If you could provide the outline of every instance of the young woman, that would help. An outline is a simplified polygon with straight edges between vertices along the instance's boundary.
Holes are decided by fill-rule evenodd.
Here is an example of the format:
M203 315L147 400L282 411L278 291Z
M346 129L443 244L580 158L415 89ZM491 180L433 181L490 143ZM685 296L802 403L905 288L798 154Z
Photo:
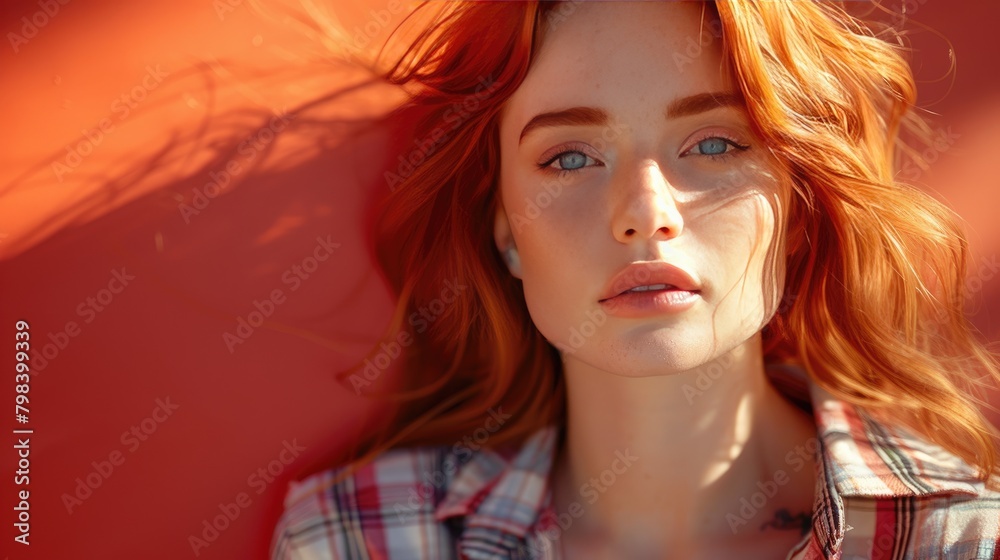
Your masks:
M448 4L385 77L412 90L411 107L426 108L413 142L386 177L391 192L373 225L374 248L400 305L387 339L401 347L401 403L389 434L358 461L313 476L292 488L273 543L272 558L994 558L1000 555L996 431L981 415L969 390L985 378L1000 378L997 357L974 338L962 314L966 243L954 217L935 200L893 179L902 132L928 142L927 127L912 114L915 84L899 49L830 3L750 1L708 3L501 2Z

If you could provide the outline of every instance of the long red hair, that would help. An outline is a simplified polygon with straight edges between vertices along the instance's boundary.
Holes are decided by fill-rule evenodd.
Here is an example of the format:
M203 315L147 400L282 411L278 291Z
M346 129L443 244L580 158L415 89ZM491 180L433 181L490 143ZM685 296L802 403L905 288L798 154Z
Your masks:
M1000 379L1000 358L975 337L963 312L968 244L953 212L926 194L894 179L902 155L910 153L899 137L904 131L912 141L931 143L929 126L915 114L916 86L900 48L831 3L718 0L705 6L718 23L725 67L743 95L750 120L788 177L793 195L781 220L780 254L785 263L784 300L764 332L765 360L800 363L818 385L884 420L905 423L981 470L983 480L997 471L996 430L980 412L972 390L986 378ZM385 339L391 340L404 331L414 338L401 357L400 386L381 397L393 399L394 416L383 434L373 435L365 448L368 458L390 446L453 444L482 426L487 409L500 406L513 417L487 442L491 447L518 443L543 425L562 423L565 397L559 355L531 323L519 281L509 275L492 240L499 171L498 125L501 108L521 83L549 24L571 16L575 2L449 2L381 74L410 93L406 108L422 111L409 151L392 162L411 162L387 171L387 193L371 223L371 246L399 304ZM438 298L447 283L464 287L420 333L411 329L406 320ZM359 371L343 372L345 382Z

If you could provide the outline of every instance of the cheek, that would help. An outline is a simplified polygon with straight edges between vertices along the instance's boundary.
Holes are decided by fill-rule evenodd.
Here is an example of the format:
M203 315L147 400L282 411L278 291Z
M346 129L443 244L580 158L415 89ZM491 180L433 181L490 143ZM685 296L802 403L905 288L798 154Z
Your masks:
M514 174L514 180L505 186L503 201L513 237L518 247L525 273L537 279L559 278L573 273L573 262L583 265L588 254L586 248L593 245L600 232L599 225L608 219L601 214L602 205L596 197L598 193L581 185L554 175L549 178L542 178L523 172L521 178Z
M521 230L518 242L522 268L522 283L529 312L537 328L550 340L559 339L559 333L566 331L588 298L588 273L592 268L586 259L586 243L581 236L578 224L564 216L555 216L556 212L550 208L544 215L529 223Z
M587 193L576 185L559 183L557 179L540 183L536 181L526 188L510 184L505 192L504 203L513 236L518 248L521 265L521 281L529 313L536 328L551 342L558 343L584 318L591 295L599 292L600 286L595 287L595 259L600 257L595 249L599 244L600 205L587 200Z
M530 250L531 259L522 260L522 283L526 306L532 322L545 339L557 346L564 343L574 324L579 323L579 316L586 294L580 290L580 284L575 281L573 270L580 270L574 264L561 259L559 254L546 251L543 246L536 250Z
M716 228L711 244L718 251L723 264L726 279L720 286L718 306L737 316L751 328L763 327L762 322L769 309L774 307L780 278L769 284L765 281L765 277L776 272L768 270L767 255L774 241L774 212L763 195L754 195L733 208L726 217L718 216L718 221L729 225Z

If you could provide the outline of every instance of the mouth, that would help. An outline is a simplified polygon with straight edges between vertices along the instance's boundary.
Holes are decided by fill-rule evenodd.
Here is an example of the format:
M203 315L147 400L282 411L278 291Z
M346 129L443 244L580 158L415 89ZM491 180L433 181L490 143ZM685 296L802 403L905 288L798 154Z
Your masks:
M649 261L647 262L636 262L627 266L614 275L599 298L601 302L628 295L657 293L674 291L688 293L699 293L702 287L699 281L681 267L664 261Z
M629 294L638 294L664 292L682 292L686 294L698 294L699 290L685 290L671 284L664 284L643 285L637 286L621 292L613 296L599 300L599 302L604 302Z
M646 318L681 313L693 308L702 300L702 283L695 277L679 266L665 261L632 262L612 277L598 301L601 306L608 314L623 318Z

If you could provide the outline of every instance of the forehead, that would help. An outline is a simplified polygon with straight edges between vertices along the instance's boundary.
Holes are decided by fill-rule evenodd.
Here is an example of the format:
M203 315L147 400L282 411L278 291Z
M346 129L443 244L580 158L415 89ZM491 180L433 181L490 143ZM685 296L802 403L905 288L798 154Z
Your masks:
M537 55L523 82L504 107L502 127L506 134L517 134L508 129L521 126L537 112L575 106L604 107L622 119L630 115L637 119L655 118L649 112L662 117L664 108L672 99L709 91L722 91L728 89L721 67L721 38L711 33L719 28L711 22L714 15L704 2L589 2L581 1L554 8Z

